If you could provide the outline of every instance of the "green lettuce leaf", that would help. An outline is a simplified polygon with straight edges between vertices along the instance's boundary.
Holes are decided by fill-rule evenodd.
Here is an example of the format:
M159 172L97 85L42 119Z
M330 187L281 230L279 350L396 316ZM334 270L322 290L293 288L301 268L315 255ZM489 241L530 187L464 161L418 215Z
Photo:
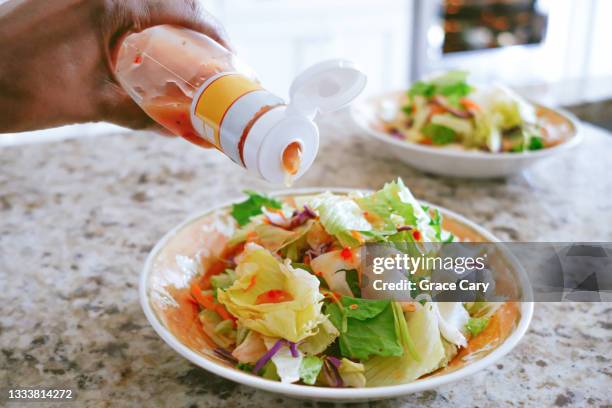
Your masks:
M351 269L349 270L345 270L345 280L351 291L353 296L359 298L361 297L361 288L359 282L359 272L355 269Z
M395 181L387 184L380 190L364 197L354 199L362 209L370 214L370 218L374 218L373 224L379 229L393 230L395 233L397 226L411 226L418 230L421 234L424 242L438 242L439 240L436 236L436 230L432 228L430 216L421 206L400 178ZM401 234L398 238L406 238L410 240L410 234Z
M419 359L415 359L408 349L400 356L390 356L384 357L376 356L364 362L367 386L383 386L410 382L424 375L432 372L440 367L445 358L445 352L438 326L438 320L436 312L432 309L430 304L421 305L417 304L417 309L413 312L406 313L407 328L414 342L414 347Z
M243 193L248 195L247 200L237 204L232 205L231 215L237 222L241 226L247 225L251 217L261 214L262 212L261 208L266 207L280 209L282 206L281 202L275 199L248 190Z
M366 219L358 205L351 198L326 192L312 198L309 203L310 207L319 213L319 220L327 232L337 238L343 246L355 247L360 244L359 240L352 235L352 231L369 231L373 228Z
M236 278L234 271L230 269L226 269L224 273L212 276L210 279L211 284L214 289L224 289L232 285Z
M473 89L467 82L467 72L463 71L450 71L446 73L435 77L427 81L418 81L414 83L408 91L408 95L413 97L418 95L430 98L435 95L441 95L446 96L451 103L456 105L460 98L464 97L471 93Z
M306 384L312 385L315 383L323 365L323 361L319 357L313 356L308 356L303 359L299 371L299 375L302 381Z
M485 329L488 324L490 319L487 317L478 318L472 317L473 318L469 318L467 325L466 323L466 328L470 333L473 337L479 334Z
M457 138L457 134L455 130L444 125L429 123L422 129L422 133L426 136L429 137L434 145L443 145L455 142Z
M539 150L544 148L544 145L543 140L541 137L532 135L529 140L528 150Z
M402 195L407 189L399 178L398 180L385 184L381 190L365 196L356 198L355 201L363 211L367 212L374 221L376 229L396 231L398 224L414 226L417 222L414 205L416 202L407 202L403 200Z
M349 358L366 359L372 356L399 356L404 352L399 342L396 329L393 310L389 300L376 300L358 299L345 296L341 298L342 309L335 303L328 304L325 311L334 325L340 332L339 343L341 354Z

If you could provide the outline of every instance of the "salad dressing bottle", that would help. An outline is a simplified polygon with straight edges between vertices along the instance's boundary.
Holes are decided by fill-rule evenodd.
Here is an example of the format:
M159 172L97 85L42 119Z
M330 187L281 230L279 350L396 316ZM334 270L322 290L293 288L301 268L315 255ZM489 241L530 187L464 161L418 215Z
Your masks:
M301 176L310 167L318 151L319 131L313 120L318 112L332 112L350 103L365 87L366 77L351 62L343 60L330 60L312 66L296 77L291 86L289 103L262 87L251 70L227 49L203 34L185 28L161 24L127 36L119 46L114 72L120 84L148 115L171 132L203 147L212 145L238 164L272 183L285 183Z

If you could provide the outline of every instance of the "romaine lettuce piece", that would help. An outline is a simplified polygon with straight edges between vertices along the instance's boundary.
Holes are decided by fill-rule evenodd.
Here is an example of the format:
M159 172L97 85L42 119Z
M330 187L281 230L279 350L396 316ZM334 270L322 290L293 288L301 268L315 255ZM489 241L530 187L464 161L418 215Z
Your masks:
M326 192L312 198L309 202L309 206L315 210L319 215L321 223L327 232L337 238L340 243L344 246L354 247L359 245L360 241L353 235L353 231L369 231L373 228L366 219L358 205L351 199L347 197L336 195Z
M490 319L487 317L482 317L480 318L469 318L469 319L466 325L466 329L470 332L471 336L475 336L479 334L485 329L488 324Z
M373 193L360 198L355 198L355 201L363 211L367 212L377 230L390 230L395 231L397 227L403 225L416 226L418 209L415 209L415 205L420 208L416 200L413 202L409 199L412 197L408 190L406 195L406 188L400 178L399 180L384 184L382 189Z
M327 349L334 341L339 336L339 332L334 325L330 322L328 318L325 318L323 322L318 326L316 334L306 338L298 345L299 350L308 355L316 355L321 353Z
M304 358L303 359L299 371L300 377L305 384L314 385L323 365L323 361L319 357L313 356L309 356Z
M365 369L363 364L352 361L346 358L342 358L338 371L343 382L344 386L357 388L361 388L366 386L366 379L364 373Z
M339 344L342 355L349 358L366 359L372 356L400 356L404 351L397 336L393 309L389 300L374 300L360 299L343 296L341 299L342 309L335 303L328 304L325 310L334 326L340 331Z
M446 126L432 123L430 123L423 128L422 133L430 139L433 145L444 145L455 142L457 139L457 132L454 130Z
M236 336L236 331L231 329L229 330L219 330L218 325L222 324L224 321L215 311L204 309L199 313L198 317L203 327L204 331L219 347L228 348L235 344Z
M430 98L437 94L447 96L452 101L457 101L462 97L466 96L471 93L473 89L467 82L468 73L465 71L450 71L432 78L426 81L418 81L414 83L408 92L408 95L413 97L418 95Z
M466 135L472 133L474 130L471 120L469 119L460 118L448 113L444 113L431 116L431 124L442 126L446 128L452 129L456 133L462 135Z
M232 285L236 278L234 271L228 268L224 273L212 276L210 279L211 284L214 289L224 289Z
M404 344L406 351L401 356L393 357L374 357L364 362L366 381L367 386L383 386L410 382L439 368L445 357L445 352L438 326L438 318L430 302L423 305L416 303L417 309L413 312L405 313L408 330L414 341L414 347L419 356L418 360L413 357Z
M315 333L315 328L325 319L321 311L323 297L319 292L319 281L315 276L301 269L294 269L288 259L283 265L270 252L255 244L249 243L237 261L236 273L237 279L232 286L224 290L218 290L217 298L239 322L250 329L270 337L286 339L293 342L298 342Z
M501 134L497 128L495 127L489 114L483 110L478 111L474 111L474 115L473 119L474 123L474 131L470 133L465 134L463 138L463 142L465 146L475 148L482 148L486 146L492 151L495 152L499 150L499 146L501 146ZM496 135L492 135L495 131Z
M374 193L361 198L354 199L362 209L379 221L373 221L378 229L395 229L401 225L414 227L421 234L423 242L439 242L436 231L432 226L430 216L421 206L399 177L396 181L385 184L382 189ZM397 216L402 217L398 220Z
M252 222L235 232L228 242L230 246L244 242L248 239L257 243L272 252L276 252L295 242L304 236L314 224L314 220L309 220L305 223L297 227L292 230L288 230L274 225L262 222L260 224L257 219L252 219Z

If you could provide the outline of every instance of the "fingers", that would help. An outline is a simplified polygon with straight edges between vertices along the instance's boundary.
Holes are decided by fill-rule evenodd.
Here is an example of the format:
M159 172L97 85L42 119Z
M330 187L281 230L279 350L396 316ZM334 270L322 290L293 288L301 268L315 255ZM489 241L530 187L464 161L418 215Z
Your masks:
M115 52L124 37L131 32L145 29L152 26L164 24L179 25L203 33L228 49L233 50L224 29L215 17L208 13L197 0L96 0L102 3L102 8L94 11L92 19L100 29L102 51L106 57L107 80L103 91L104 119L120 125L136 129L150 128L154 123L131 99L119 85L114 75ZM157 126L157 131L162 127Z
M131 31L140 31L151 26L165 24L179 25L203 33L218 42L225 47L231 50L232 46L224 29L217 19L205 10L198 0L104 0L104 16L102 24L103 36L107 42L109 48L113 49L119 43L122 36Z

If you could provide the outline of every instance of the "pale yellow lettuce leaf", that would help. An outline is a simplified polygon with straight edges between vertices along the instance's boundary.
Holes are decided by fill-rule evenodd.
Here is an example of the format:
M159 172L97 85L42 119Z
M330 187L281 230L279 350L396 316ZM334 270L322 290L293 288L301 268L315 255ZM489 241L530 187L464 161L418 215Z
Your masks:
M238 264L235 270L237 278L233 285L225 290L219 290L217 294L218 301L226 307L230 313L237 317L238 321L248 328L269 337L286 339L293 342L298 342L315 333L315 328L325 319L321 311L323 297L319 292L319 281L315 276L304 270L293 268L288 260L283 264L267 250L255 244L248 243L238 260ZM280 290L289 294L290 300L277 303L265 303L257 304L257 297L271 290Z

